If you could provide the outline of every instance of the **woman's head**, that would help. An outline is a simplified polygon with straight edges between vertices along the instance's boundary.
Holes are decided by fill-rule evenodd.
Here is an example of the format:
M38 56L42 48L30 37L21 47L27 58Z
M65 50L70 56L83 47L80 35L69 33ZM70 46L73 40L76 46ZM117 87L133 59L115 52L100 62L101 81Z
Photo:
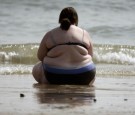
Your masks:
M71 7L67 7L63 9L60 14L59 18L59 22L61 25L60 24L61 29L66 30L68 30L70 26L70 25L74 25L74 23L77 27L78 23L78 17L77 13L75 9Z

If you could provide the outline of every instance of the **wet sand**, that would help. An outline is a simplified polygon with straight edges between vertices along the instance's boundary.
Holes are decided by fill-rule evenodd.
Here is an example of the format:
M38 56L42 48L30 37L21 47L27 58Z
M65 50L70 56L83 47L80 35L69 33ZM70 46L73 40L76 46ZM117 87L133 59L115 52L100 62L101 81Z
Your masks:
M134 115L135 113L135 78L133 77L123 77L125 78L119 77L120 78L112 77L97 77L95 82L94 87L84 86L80 86L58 85L40 85L35 82L31 75L5 75L7 76L1 75L0 78L0 115L68 115L66 114L75 115L99 115L97 114L104 115Z

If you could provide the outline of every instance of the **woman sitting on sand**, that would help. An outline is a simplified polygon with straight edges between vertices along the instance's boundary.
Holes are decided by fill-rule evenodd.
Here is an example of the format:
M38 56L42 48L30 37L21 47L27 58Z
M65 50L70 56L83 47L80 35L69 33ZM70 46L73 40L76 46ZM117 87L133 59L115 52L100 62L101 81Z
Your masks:
M60 14L59 19L60 27L55 28L45 34L40 44L37 55L40 62L34 66L32 73L36 81L40 83L61 84L67 84L86 85L91 84L93 83L95 79L95 75L96 71L95 66L92 60L93 52L93 48L91 40L89 35L87 31L77 27L78 23L78 17L77 13L74 8L70 7L67 7L62 10Z

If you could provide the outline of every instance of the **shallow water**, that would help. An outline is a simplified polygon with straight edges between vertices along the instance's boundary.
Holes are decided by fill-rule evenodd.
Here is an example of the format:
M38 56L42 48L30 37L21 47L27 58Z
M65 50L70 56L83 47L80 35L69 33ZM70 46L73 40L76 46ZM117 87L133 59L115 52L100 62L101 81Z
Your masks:
M94 45L94 55L93 60L96 65L97 71L97 75L112 76L135 76L135 46L123 45L109 45L101 44L103 45L95 44ZM11 44L9 45L0 45L0 74L3 75L13 75L31 74L32 69L34 65L34 64L38 62L36 55L39 45L40 44Z
M36 55L39 44L42 38L46 32L55 27L59 26L58 21L59 14L62 9L67 6L72 6L77 10L79 17L79 26L87 30L91 34L94 45L94 62L97 68L97 75L101 75L106 76L110 75L113 76L135 76L135 46L134 42L135 30L135 17L134 13L135 9L135 0L116 0L112 1L104 0L90 0L92 1L86 0L72 0L68 1L56 0L50 0L52 1L44 0L0 0L0 61L0 75L13 75L31 74L32 68L37 61L38 61Z

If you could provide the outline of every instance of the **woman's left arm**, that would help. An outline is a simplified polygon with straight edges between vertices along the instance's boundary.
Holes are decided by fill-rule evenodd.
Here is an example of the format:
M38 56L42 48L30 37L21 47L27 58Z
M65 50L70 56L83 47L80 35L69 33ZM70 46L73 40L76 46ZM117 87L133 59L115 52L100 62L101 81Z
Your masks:
M88 43L88 54L92 56L90 57L93 57L93 44L90 36L88 32L86 31L84 31L84 36L86 39L85 38L87 45Z
M43 38L40 44L37 54L38 59L41 61L43 61L45 56L47 55L47 52L48 50L46 46L46 41L48 37L48 32Z

